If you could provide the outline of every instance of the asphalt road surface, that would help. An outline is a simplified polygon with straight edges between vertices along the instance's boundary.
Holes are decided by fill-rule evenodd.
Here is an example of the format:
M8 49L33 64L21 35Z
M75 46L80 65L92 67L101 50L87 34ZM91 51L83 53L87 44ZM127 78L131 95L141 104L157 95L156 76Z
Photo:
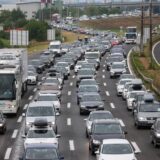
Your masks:
M88 146L88 140L85 136L85 123L84 119L88 116L80 116L79 111L79 107L77 106L76 99L77 99L76 94L77 89L76 86L76 76L72 70L69 80L65 81L62 93L62 102L61 100L62 113L57 119L58 128L58 132L61 136L59 141L60 153L64 156L65 160L95 160L97 156L92 156L89 151ZM142 129L138 130L134 125L132 113L127 111L126 104L121 97L116 97L116 79L110 79L108 71L106 69L104 61L105 57L103 57L101 63L101 67L97 73L97 77L96 79L99 84L100 89L100 93L103 99L105 99L105 109L111 111L114 116L122 120L121 122L128 132L126 138L134 145L135 149L139 150L141 152L137 156L137 160L160 160L160 148L155 149L150 142L150 129ZM29 86L27 94L23 97L22 106L17 115L18 116L7 116L7 131L5 135L0 135L0 160L4 159L17 160L19 159L23 152L23 139L20 137L23 135L24 125L24 117L22 117L22 113L24 113L28 104L33 98L37 90L37 86ZM128 52L131 46L127 46L126 51ZM46 74L44 73L40 78L41 78Z

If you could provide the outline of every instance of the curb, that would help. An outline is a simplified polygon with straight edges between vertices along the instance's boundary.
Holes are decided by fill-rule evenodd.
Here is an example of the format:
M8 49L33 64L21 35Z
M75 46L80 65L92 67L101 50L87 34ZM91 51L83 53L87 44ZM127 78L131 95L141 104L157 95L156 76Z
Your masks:
M160 66L160 64L155 57L154 52L155 48L160 42L159 40L157 43L155 43L152 49L152 56L154 59L154 60L157 64L158 65Z

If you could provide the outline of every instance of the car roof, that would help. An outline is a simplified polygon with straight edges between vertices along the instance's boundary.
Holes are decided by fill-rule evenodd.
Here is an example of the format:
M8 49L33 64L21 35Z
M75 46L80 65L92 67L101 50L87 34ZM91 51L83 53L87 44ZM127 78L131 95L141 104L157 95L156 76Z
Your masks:
M35 101L37 102L34 101L32 102L28 105L28 107L32 107L43 106L47 106L45 105L53 107L53 104L51 102L47 101Z
M50 148L57 149L55 144L43 143L39 143L37 144L28 144L26 147L26 149L31 148Z
M104 139L103 142L103 144L130 144L128 140L126 139Z
M120 124L119 120L115 118L116 119L102 119L96 120L92 123L96 124L100 124L102 123L105 124L103 123L108 124L114 124L112 123L116 124Z

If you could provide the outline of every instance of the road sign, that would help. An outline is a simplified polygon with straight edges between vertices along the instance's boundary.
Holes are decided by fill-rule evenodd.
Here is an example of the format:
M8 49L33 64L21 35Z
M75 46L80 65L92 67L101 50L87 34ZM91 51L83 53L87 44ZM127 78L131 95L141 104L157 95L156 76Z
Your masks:
M55 29L48 29L47 32L47 40L50 41L55 40Z
M29 32L26 30L10 30L10 45L13 46L18 46L16 45L21 46L28 46L29 44Z

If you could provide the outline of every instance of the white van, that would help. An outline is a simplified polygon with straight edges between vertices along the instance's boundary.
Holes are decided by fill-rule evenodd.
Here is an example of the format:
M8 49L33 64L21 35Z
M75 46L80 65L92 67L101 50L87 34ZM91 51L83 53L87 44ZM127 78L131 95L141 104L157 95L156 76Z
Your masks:
M54 56L61 56L61 42L59 41L52 41L51 43L50 41L49 47L49 51L50 51L54 54L56 55Z

